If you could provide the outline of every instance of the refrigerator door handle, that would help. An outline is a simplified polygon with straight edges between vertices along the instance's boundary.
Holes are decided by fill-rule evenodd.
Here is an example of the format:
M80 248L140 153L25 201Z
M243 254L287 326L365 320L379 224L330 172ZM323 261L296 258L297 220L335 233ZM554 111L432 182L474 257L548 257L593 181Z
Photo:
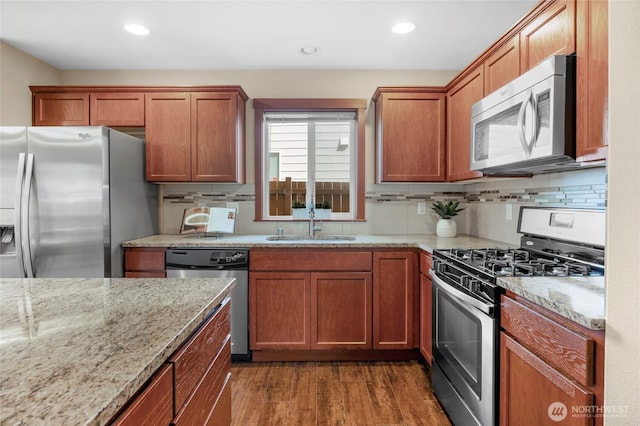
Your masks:
M30 215L31 187L33 179L34 167L34 154L30 152L27 156L26 171L24 180L21 213L21 223L23 230L23 241L24 257L23 261L28 279L29 278L34 278L34 270L30 242L29 219Z
M26 158L25 153L19 153L18 162L16 185L15 219L14 232L15 233L14 240L16 244L16 256L18 276L22 278L26 276L22 247L23 246L22 241L22 208L23 188L25 169L25 162Z

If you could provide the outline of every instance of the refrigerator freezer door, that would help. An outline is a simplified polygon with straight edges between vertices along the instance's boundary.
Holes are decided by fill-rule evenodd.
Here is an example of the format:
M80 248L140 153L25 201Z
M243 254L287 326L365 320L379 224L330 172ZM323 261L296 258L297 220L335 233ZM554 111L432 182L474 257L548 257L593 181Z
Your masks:
M18 165L18 158L20 153L25 153L27 149L27 127L3 127L0 127L0 209L16 209L16 181ZM0 225L9 225L2 222Z
M33 181L30 190L29 223L32 261L35 277L103 277L105 268L105 241L108 237L105 221L108 225L109 199L102 194L109 194L107 129L102 127L32 127L28 129L28 151L34 155Z

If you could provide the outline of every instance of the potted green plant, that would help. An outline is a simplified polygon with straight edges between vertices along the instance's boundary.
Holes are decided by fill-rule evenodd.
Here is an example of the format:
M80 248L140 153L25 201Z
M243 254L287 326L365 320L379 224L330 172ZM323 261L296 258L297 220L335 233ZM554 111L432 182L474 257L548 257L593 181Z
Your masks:
M325 200L323 201L315 204L314 208L315 212L315 218L318 219L330 219L331 217L331 205L329 201Z
M455 237L457 233L457 226L455 222L452 218L460 213L465 208L459 208L459 201L451 201L444 203L441 201L437 201L432 204L431 208L440 218L438 221L436 229L436 233L438 237Z

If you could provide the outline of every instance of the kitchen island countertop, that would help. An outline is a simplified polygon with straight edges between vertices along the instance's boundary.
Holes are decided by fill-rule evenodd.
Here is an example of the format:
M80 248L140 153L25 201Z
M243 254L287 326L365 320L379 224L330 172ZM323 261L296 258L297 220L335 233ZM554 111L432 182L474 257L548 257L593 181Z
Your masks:
M222 301L235 284L233 279L77 279L0 279L0 424L81 424L98 425L107 423L117 412Z

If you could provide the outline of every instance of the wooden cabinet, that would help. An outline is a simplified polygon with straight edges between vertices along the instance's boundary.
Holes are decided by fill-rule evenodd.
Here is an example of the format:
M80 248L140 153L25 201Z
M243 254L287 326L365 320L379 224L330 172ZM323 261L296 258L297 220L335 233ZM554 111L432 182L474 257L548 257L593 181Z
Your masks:
M420 256L420 340L419 344L420 352L428 364L431 366L433 357L432 346L432 284L430 272L432 265L432 257L430 253L421 251Z
M153 93L145 95L145 127L147 140L146 149L146 180L155 182L170 181L176 182L181 181L185 182L191 180L191 115L190 111L191 95L186 92L173 92L171 93Z
M151 247L135 248L129 247L124 249L124 276L127 278L166 278L165 259L166 248L161 248Z
M334 351L359 349L372 350L372 255L370 251L323 249L312 250L306 249L256 249L251 252L249 295L250 343L254 359L263 359L264 350Z
M447 93L447 180L456 181L481 177L483 173L470 170L470 134L471 112L472 105L484 97L484 74L482 64L472 69L460 80L455 83Z
M440 182L446 180L445 165L445 129L446 125L445 92L443 88L416 87L379 87L374 94L376 127L376 182Z
M80 126L85 126L90 124L89 108L89 93L45 92L34 92L32 87L32 97L33 117L32 122L34 126L50 126L57 125Z
M214 182L245 183L245 104L248 97L240 86L139 86L30 86L33 98L33 125L102 125L116 127L145 127L146 147L146 180L154 182Z
M228 297L169 358L137 395L133 397L111 424L115 426L160 425L205 425L231 425L230 377L231 359L230 324L230 301Z
M525 425L556 424L564 413L563 424L587 425L602 424L602 417L590 415L588 410L603 405L604 358L604 332L587 329L508 292L506 296L502 296L501 310L500 361L500 425ZM554 412L558 417L555 421L551 418ZM577 415L573 414L575 409L580 410ZM551 406L556 410L550 415Z
M578 161L590 161L606 159L608 142L608 0L603 0L577 1L577 42L576 51L577 61L576 72L577 80L576 103L576 153Z
M372 285L371 272L343 272L337 273L329 272L311 273L311 336L311 349L371 349L372 323L371 309L372 303Z
M396 252L373 252L373 349L412 349L414 345L414 294L418 286L418 266L416 253L412 251L400 251Z
M490 54L483 62L484 84L484 92L486 96L507 84L520 75L520 35L518 33Z
M124 92L120 93L104 92L90 93L90 104L89 108L90 116L90 125L98 125L122 127L140 127L144 126L144 94L140 92Z
M146 177L148 181L161 182L226 182L243 183L245 178L244 167L244 135L245 99L237 92L194 93L186 92L145 94L145 123L147 138L147 156Z
M252 350L271 349L310 349L310 274L302 272L251 272L249 284L249 303L250 345ZM252 268L255 263L252 252Z
M113 422L112 426L136 426L144 424L161 426L162 425L170 425L173 417L173 389L172 370L171 365L165 364L152 378L149 383L141 392Z
M42 86L31 86L33 105L32 122L34 126L59 125L73 126L102 125L115 127L119 126L140 127L144 126L144 94L140 92L114 92L104 86L102 92L92 92L90 87Z
M573 54L576 50L576 0L558 0L554 2L548 2L549 6L523 28L520 33L521 53L521 72L525 72L552 55L566 55Z

